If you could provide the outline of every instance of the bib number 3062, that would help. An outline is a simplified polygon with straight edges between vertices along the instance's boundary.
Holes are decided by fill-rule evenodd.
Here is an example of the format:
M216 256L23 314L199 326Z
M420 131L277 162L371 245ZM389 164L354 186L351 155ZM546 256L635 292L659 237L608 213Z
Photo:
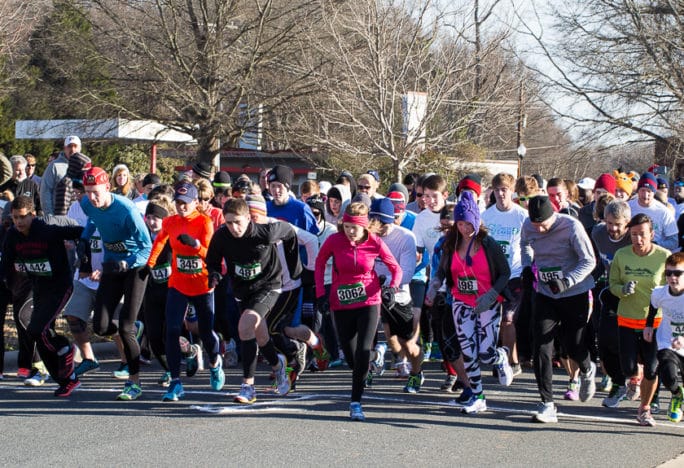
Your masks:
M350 285L342 285L338 287L337 292L338 299L341 304L346 305L362 302L366 300L367 296L364 285L361 283L357 283Z

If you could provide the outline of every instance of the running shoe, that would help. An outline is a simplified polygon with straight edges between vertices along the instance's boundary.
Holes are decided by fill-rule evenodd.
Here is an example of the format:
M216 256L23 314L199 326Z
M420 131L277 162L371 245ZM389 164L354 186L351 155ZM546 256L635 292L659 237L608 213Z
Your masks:
M626 386L619 386L614 384L608 396L602 400L602 406L609 408L616 408L619 406L620 402L626 399L627 390Z
M419 392L421 387L425 380L422 370L419 374L410 374L406 385L404 388L404 392L414 394Z
M76 367L75 371L74 371L77 377L85 374L91 371L98 369L100 366L98 360L88 359L83 359L80 364Z
M141 387L137 384L131 381L127 381L124 386L122 392L118 395L116 399L122 401L129 401L138 399L141 395L142 391Z
M456 404L463 405L470 401L474 395L474 394L471 388L466 388L462 391L461 395L454 400Z
M353 421L365 421L365 416L360 402L352 402L350 405L350 419Z
M158 385L165 387L165 388L170 386L171 380L171 376L170 371L165 371L159 378L157 381Z
M289 392L291 387L290 382L287 375L287 371L286 358L282 354L278 354L279 364L279 368L275 370L275 376L277 393L284 396Z
M67 397L71 395L73 391L79 387L81 383L77 378L68 380L65 384L59 386L54 392L54 396L59 397Z
M21 379L25 379L30 377L31 375L31 369L27 368L19 368L16 374L17 378Z
M494 367L497 371L499 383L504 386L510 386L513 380L513 371L509 363L508 358L508 350L505 346L497 349L498 357L497 361L495 362Z
M299 377L299 374L297 370L293 368L288 366L286 369L287 377L290 382L290 393L295 391L296 389L296 383Z
M652 399L650 403L650 409L652 414L659 414L660 412L660 408L659 395L656 393Z
M343 366L345 362L343 359L337 359L329 362L328 368L334 368Z
M423 362L429 362L431 357L432 348L432 344L430 341L429 343L425 343L423 346Z
M444 391L451 393L454 385L457 381L457 376L448 374L447 375L444 382L440 387L441 390Z
M119 380L127 380L130 376L129 371L129 367L127 363L120 363L119 368L113 372L113 377Z
M641 379L637 377L633 377L628 380L627 386L626 399L632 401L637 401L640 397L640 389Z
M306 364L307 346L305 343L299 341L295 341L295 346L296 344L297 349L295 357L296 362L296 366L299 371L303 373L306 368Z
M473 394L467 402L463 404L462 412L468 414L473 414L485 411L487 410L485 395L482 393L476 395Z
M217 361L215 367L210 367L210 384L212 389L216 391L220 391L223 387L225 383L225 374L223 370L223 361L221 355L217 355Z
M590 369L584 374L580 374L580 382L579 397L582 402L586 402L594 396L596 389L596 384L595 379L597 367L593 360L590 364Z
M580 386L579 382L575 380L571 380L568 385L568 387L564 395L564 400L576 401L580 399L578 391Z
M185 393L180 379L175 379L170 382L169 388L162 398L162 402L171 401L177 401L185 397Z
M538 422L545 423L557 423L558 421L556 408L554 402L543 403L545 402L540 402L537 407L537 411L533 414L533 420Z
M324 371L329 367L330 359L330 355L325 348L323 340L321 336L318 333L317 335L319 342L317 346L312 348L314 357L319 371Z
M438 342L433 342L432 345L431 350L430 361L436 362L438 361L442 361L443 358Z
M227 343L225 347L224 362L224 366L230 368L236 367L238 364L238 355L236 349L236 345L235 340L231 338L229 342Z
M373 378L374 374L370 367L365 380L364 385L365 388L369 388L372 386L373 382Z
M256 400L256 393L255 389L253 385L245 384L243 383L241 386L240 391L236 397L234 398L234 402L242 404L253 404Z
M599 391L612 391L613 386L612 384L612 380L609 375L604 375L598 387Z
M197 344L190 345L190 350L189 354L186 358L186 376L190 377L194 376L200 368L200 364L199 364L203 357L201 347Z
M383 375L385 370L384 365L385 362L384 357L388 346L384 343L378 343L375 347L375 357L370 364L370 368L372 372L379 376Z
M451 393L455 393L459 391L462 391L465 387L462 381L457 377L457 379L452 388L450 392Z
M35 387L42 386L49 378L49 374L38 369L34 369L31 376L24 380L24 385L29 386Z
M135 338L139 345L141 342L144 330L144 324L140 321L135 321L134 325L136 329L135 334Z
M513 377L515 377L521 375L523 372L520 363L513 363L515 364L511 364L512 373Z
M638 410L637 417L636 419L640 426L644 426L655 427L656 425L655 419L652 416L650 408L646 408L640 407Z
M407 378L410 374L411 368L410 363L409 363L405 360L402 362L398 363L397 368L395 372L395 377L398 378Z
M677 393L673 394L671 399L669 408L668 413L668 419L672 422L677 423L681 422L684 413L683 408L683 402L684 388L681 386L679 386Z

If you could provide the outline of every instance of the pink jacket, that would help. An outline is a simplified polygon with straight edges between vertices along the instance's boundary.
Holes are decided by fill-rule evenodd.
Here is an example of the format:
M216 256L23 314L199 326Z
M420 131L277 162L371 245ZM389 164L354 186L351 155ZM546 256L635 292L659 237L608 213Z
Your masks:
M332 284L329 301L331 310L352 309L381 303L381 290L379 281L374 269L375 260L379 257L386 265L392 275L390 287L399 287L402 276L401 268L389 249L379 237L370 232L366 241L358 245L350 242L344 233L336 233L328 237L321 247L316 259L315 272L316 298L325 295L324 278L325 266L328 259L333 256Z

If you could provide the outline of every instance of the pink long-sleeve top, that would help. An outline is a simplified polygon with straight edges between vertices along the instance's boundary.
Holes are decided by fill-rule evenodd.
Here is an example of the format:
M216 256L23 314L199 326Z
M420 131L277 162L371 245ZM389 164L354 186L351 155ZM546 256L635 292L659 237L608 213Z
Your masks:
M332 310L352 309L381 303L381 290L379 281L374 269L376 258L380 258L387 266L392 276L390 286L397 288L400 284L402 273L401 268L385 243L375 234L369 233L367 239L359 244L351 242L344 233L336 233L328 237L321 247L316 259L315 272L316 298L325 295L324 279L325 265L329 258L333 256L332 282L329 302Z

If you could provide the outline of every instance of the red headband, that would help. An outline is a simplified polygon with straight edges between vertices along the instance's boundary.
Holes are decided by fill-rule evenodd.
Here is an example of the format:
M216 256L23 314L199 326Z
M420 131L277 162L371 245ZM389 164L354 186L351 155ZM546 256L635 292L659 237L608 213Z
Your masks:
M344 222L342 223L347 222L355 224L365 228L367 228L369 224L369 220L367 216L353 216L346 213L344 213L342 221Z

